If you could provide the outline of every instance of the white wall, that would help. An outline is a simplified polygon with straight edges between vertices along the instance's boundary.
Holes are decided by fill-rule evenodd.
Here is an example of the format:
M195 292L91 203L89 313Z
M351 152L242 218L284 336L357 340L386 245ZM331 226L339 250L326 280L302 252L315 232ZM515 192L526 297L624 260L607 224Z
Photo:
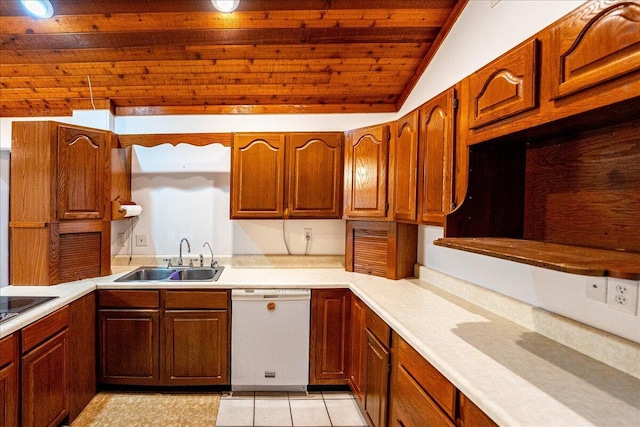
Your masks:
M134 236L132 251L134 255L147 255L178 256L180 238L186 237L191 245L192 254L209 254L208 249L202 247L205 241L209 242L215 255L258 254L288 254L283 238L283 231L292 254L304 254L307 248L303 235L303 228L312 228L312 237L308 251L308 255L344 255L345 224L343 220L229 220L230 186L230 148L215 144L204 147L196 147L184 144L176 146L165 144L154 148L134 147L134 158L132 164L132 199L143 208L143 213L137 218L112 223L112 254L123 255L130 253L130 236ZM138 234L147 236L147 246L137 246L135 238ZM118 245L118 233L125 233L125 246Z

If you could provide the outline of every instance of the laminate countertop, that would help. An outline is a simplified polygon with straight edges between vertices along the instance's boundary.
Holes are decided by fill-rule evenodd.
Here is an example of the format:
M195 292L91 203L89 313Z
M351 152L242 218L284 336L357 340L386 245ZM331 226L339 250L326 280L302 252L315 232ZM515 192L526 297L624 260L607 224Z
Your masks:
M640 379L592 358L472 303L457 297L424 280L410 279L394 281L345 271L341 269L237 268L227 267L217 283L159 284L152 288L225 289L247 287L270 287L349 288L446 377L500 426L640 426ZM7 335L96 289L139 289L152 287L113 282L125 272L114 275L53 286L13 286L0 288L1 295L60 296L55 299L0 325L0 338ZM640 363L640 346L626 342L631 349L631 363Z

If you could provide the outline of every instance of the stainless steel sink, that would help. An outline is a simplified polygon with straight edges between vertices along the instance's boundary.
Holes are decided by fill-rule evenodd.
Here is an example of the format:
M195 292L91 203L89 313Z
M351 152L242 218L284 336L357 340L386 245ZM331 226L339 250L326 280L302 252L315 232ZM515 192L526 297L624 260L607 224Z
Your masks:
M217 266L212 268L208 267L154 267L141 267L115 280L117 282L151 282L192 281L217 281L225 267Z

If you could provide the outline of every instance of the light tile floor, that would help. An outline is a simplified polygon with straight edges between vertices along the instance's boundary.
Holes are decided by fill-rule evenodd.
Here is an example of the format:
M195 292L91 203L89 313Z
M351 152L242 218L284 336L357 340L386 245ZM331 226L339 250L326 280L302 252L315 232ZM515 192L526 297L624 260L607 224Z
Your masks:
M354 397L349 392L312 392L308 393L266 392L236 392L221 396L220 406L216 423L217 427L259 426L298 427L321 427L325 426L356 427L366 427L367 423L361 414Z

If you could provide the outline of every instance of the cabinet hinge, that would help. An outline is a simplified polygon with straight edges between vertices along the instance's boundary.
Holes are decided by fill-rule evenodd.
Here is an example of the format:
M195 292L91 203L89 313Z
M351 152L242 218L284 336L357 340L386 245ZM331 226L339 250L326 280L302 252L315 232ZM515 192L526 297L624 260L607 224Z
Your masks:
M389 208L389 204L387 201L385 204L385 212L388 212Z
M458 108L459 106L459 100L458 98L454 98L453 101L453 108L454 110Z

